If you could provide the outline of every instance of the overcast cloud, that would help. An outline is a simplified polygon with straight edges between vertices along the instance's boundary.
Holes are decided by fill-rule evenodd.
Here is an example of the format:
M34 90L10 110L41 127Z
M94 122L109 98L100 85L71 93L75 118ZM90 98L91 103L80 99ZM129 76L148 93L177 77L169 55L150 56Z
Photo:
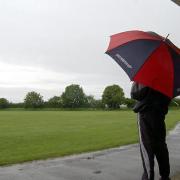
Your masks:
M169 32L172 41L178 46L180 46L180 26L179 22L180 16L179 6L169 0L75 0L1 0L0 3L0 97L4 97L11 101L17 102L22 101L25 95L28 91L34 90L40 93L47 99L55 95L59 95L63 92L65 87L73 83L82 86L86 94L91 94L98 98L100 98L104 89L107 85L118 84L123 88L127 97L129 97L130 85L130 81L125 73L111 58L104 54L109 42L109 36L115 33L135 29L149 31L147 30L155 31L165 37Z

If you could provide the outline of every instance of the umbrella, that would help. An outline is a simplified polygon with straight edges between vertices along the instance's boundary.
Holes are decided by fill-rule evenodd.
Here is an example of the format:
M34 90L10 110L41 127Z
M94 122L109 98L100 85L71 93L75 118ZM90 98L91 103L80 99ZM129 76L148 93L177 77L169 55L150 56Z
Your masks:
M135 81L152 88L166 95L171 98L180 95L180 49L173 44L170 40L159 35L153 32L135 31L128 31L113 35L112 34L110 41L109 46L106 52L109 55L118 63L127 74L132 81Z

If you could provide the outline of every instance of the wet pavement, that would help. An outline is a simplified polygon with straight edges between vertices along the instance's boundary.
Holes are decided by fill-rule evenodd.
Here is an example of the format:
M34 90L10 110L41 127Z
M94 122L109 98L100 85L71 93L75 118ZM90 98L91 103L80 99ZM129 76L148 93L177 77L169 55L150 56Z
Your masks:
M52 159L41 161L37 161L26 163L5 167L0 167L0 180L141 180L142 168L139 150L139 144L134 145L130 145L96 152L70 156L61 158ZM174 130L170 132L167 138L167 142L169 149L170 154L171 172L172 176L180 172L180 124L178 124ZM157 162L155 167L156 171L156 179L158 179L158 169Z

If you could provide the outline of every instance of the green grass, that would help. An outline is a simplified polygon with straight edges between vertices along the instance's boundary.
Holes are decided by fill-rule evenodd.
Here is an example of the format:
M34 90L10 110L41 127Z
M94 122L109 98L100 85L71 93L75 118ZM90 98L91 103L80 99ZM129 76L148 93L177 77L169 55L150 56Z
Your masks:
M28 161L40 159L45 159L51 157L57 157L66 155L98 150L134 143L138 141L136 122L136 114L130 111L0 111L0 165L4 165ZM171 110L167 117L167 123L168 129L173 128L180 118L180 110Z

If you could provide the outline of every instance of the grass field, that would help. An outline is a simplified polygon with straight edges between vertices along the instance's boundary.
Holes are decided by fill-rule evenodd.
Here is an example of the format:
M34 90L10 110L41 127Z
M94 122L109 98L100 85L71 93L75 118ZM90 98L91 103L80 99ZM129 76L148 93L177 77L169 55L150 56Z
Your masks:
M0 111L0 165L10 164L40 159L45 159L51 157L55 157L78 153L97 150L114 147L122 145L134 143L138 141L136 122L136 115L130 111ZM170 110L166 120L168 129L174 127L174 126L180 118L180 110Z

